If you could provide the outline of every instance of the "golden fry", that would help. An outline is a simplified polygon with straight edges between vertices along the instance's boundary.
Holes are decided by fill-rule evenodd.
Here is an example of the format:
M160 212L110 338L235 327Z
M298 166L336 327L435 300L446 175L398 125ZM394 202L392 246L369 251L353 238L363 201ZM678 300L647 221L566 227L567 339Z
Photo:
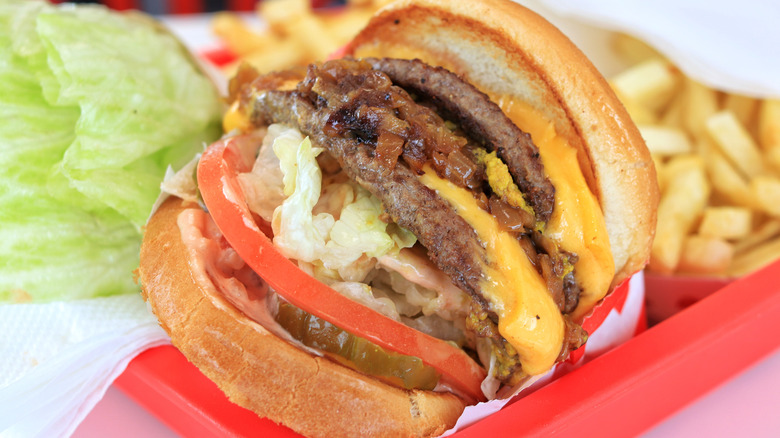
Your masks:
M767 99L762 102L760 108L758 126L758 139L762 149L766 155L767 161L780 175L780 100L776 99Z
M744 176L749 178L763 173L764 168L758 147L753 139L731 111L725 110L708 117L705 124L707 132L724 154L736 167Z
M707 169L714 191L724 199L733 205L743 206L752 208L755 204L752 197L752 193L748 182L719 151L711 151L706 158L706 163Z
M701 223L699 227L699 236L726 239L738 239L746 236L751 233L753 215L750 209L742 207L708 207L704 210Z
M286 30L289 37L297 46L298 50L314 61L323 61L333 52L339 47L339 42L335 40L319 19L312 15L304 15L286 23Z
M723 105L723 109L731 111L736 117L742 125L749 129L756 119L756 115L758 108L759 101L754 98L742 95L731 93L725 94Z
M714 237L706 237L694 235L688 237L685 241L677 271L681 273L702 275L703 274L713 275L725 272L731 264L734 253L733 246L724 240Z
M271 33L265 33L261 34L247 27L246 22L237 15L229 12L222 12L214 15L212 22L212 32L220 39L222 43L234 53L240 57L265 49L279 43L279 38Z
M689 153L693 152L691 144L685 132L679 129L665 127L658 125L639 125L638 127L651 153L665 156Z
M765 242L753 248L749 251L735 256L731 266L727 272L729 275L737 277L748 274L765 266L780 258L780 237L775 239Z
M684 101L682 113L683 117L683 123L689 133L696 137L701 136L705 128L705 123L707 119L718 111L717 96L716 92L700 83L691 79L686 79L684 85L681 97Z
M686 111L685 104L686 106L686 101L684 93L677 93L672 99L660 118L659 123L666 127L685 130L683 112ZM683 84L680 88L684 87L684 84Z
M638 105L653 111L663 108L674 94L680 81L680 74L669 62L662 59L650 59L635 66L621 73L612 79L612 83L619 96L632 105Z
M759 119L759 142L764 150L768 150L774 147L780 147L780 99L767 99L761 103Z
M761 209L770 215L776 217L780 217L780 178L773 176L759 176L752 179L750 186L752 195Z
M247 62L261 73L267 73L272 71L283 70L292 66L305 64L305 61L297 50L295 44L289 40L285 40L276 46L276 50L270 51L258 51L247 54L238 60L224 67L223 70L228 77L232 76L242 62Z
M289 23L295 22L304 17L312 16L312 12L309 0L265 0L258 3L257 10L261 20L265 22L273 32L281 36L289 36Z
M657 51L642 41L632 36L621 33L616 33L612 41L613 46L618 55L620 56L631 65L638 64L647 60L663 58Z
M771 219L766 221L755 229L752 233L735 243L735 253L740 254L748 252L765 241L767 241L776 237L780 237L780 220L775 219Z
M366 6L354 7L337 14L322 14L321 19L323 24L330 32L333 38L339 41L339 44L344 44L353 38L363 28L375 11L371 4Z
M710 190L701 159L698 157L682 156L670 162L665 171L668 179L666 190L661 199L658 209L658 223L655 240L652 247L650 265L652 270L663 273L673 273L676 269L681 257L686 236L691 230L700 216L707 202ZM670 170L675 173L670 175Z

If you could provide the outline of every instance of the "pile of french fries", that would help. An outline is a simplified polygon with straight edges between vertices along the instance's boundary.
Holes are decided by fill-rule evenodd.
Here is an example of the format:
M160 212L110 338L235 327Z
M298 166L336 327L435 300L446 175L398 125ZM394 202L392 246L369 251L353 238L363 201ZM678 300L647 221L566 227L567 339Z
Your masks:
M258 3L256 12L264 26L260 28L253 28L241 16L234 13L224 12L216 14L212 22L212 31L223 44L227 48L237 56L237 60L223 67L224 73L230 78L242 61L253 65L260 73L282 70L323 60L350 41L365 25L376 10L388 3L390 0L349 0L345 6L332 9L313 9L310 0L265 0Z
M686 76L666 59L640 41L622 34L615 37L615 49L633 65L609 81L638 126L654 159L662 195L658 211L658 223L649 269L658 273L737 277L747 274L780 258L780 99L758 99L712 89Z

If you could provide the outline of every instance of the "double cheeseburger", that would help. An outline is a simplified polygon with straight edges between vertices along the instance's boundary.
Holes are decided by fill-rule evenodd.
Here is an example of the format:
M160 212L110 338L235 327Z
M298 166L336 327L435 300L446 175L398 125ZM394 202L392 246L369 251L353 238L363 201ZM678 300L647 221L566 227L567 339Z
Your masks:
M378 13L338 58L297 70L262 75L243 67L230 82L230 108L224 117L226 136L203 152L196 169L186 169L164 184L173 194L155 213L146 227L139 270L143 293L177 348L237 404L307 435L435 435L451 427L467 405L506 394L532 377L545 373L588 340L582 322L607 294L646 264L652 239L658 193L652 161L639 133L606 82L578 49L547 21L513 2L494 0L459 2L424 0L396 2Z

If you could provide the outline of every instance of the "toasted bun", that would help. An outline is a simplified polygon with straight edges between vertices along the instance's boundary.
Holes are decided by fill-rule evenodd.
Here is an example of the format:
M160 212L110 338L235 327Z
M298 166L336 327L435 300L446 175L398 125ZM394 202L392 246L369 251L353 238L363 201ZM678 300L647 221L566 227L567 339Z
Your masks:
M142 245L139 272L143 295L178 349L235 403L307 436L428 436L440 434L453 425L465 407L464 401L451 394L428 391L403 390L366 376L322 357L313 356L274 335L236 309L215 288L195 282L176 218L188 205L177 198L170 198L161 206L148 223ZM200 208L190 203L189 208Z
M346 49L346 53L357 56L381 54L391 57L418 57L430 64L442 66L456 73L490 96L506 96L526 102L555 124L557 132L578 149L580 165L592 191L599 199L605 219L615 263L614 286L644 267L648 259L655 228L655 217L659 194L652 160L642 138L627 112L603 77L575 45L555 27L535 13L513 2L498 0L463 1L433 0L403 0L380 11Z

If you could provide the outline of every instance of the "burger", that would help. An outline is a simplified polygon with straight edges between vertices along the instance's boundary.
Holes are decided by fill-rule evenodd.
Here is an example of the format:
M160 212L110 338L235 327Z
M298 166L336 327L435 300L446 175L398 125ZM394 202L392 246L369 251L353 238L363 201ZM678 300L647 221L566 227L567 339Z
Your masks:
M652 160L633 122L597 70L567 38L541 17L515 3L496 0L465 2L424 0L396 2L380 11L335 59L303 68L261 75L245 66L230 80L224 137L163 185L171 195L151 217L145 231L139 273L143 295L178 349L236 403L306 435L436 435L451 427L467 405L505 395L564 360L588 340L581 323L608 294L646 264L653 234L658 193Z

